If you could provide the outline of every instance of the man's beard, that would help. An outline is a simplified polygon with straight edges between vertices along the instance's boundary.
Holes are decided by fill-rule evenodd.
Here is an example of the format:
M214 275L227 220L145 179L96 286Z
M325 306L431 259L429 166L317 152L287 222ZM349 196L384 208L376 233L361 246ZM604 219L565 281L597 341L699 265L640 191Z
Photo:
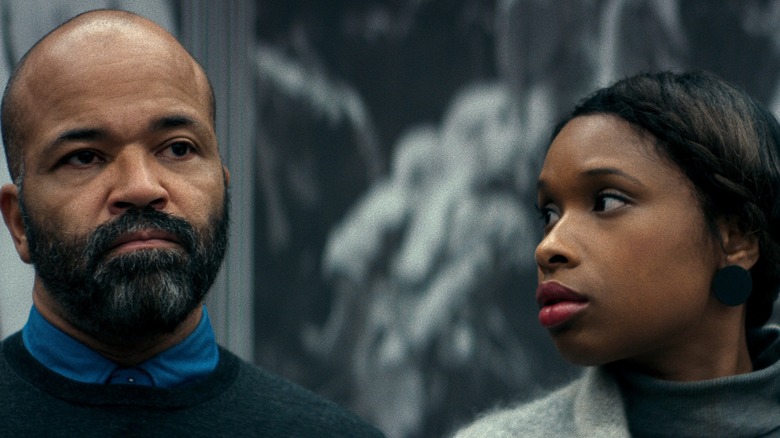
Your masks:
M229 197L226 189L221 212L216 212L203 230L195 230L187 221L149 207L128 210L119 217L98 227L90 235L69 237L58 231L55 224L45 224L29 216L22 196L20 202L32 263L47 292L63 313L66 320L82 331L99 339L130 342L172 332L200 305L215 279L226 251L229 219ZM143 230L163 231L175 237L181 248L165 248L141 249L117 255L109 255L111 247L120 236Z

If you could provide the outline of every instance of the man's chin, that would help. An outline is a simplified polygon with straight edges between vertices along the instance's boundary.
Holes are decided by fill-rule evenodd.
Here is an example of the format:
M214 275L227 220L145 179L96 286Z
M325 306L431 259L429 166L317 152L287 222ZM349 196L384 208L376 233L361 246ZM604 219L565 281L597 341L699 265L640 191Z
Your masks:
M190 272L176 264L163 269L158 266L138 263L123 256L101 266L99 277L79 291L63 291L54 298L68 315L71 323L82 331L99 339L110 339L126 341L139 340L169 334L175 331L203 301L205 291L196 290L190 281L192 276ZM116 269L124 264L124 269Z
M95 330L95 325L91 325L80 329L91 337L109 345L123 345L127 346L147 343L174 333L180 324L173 325L151 324L148 322L146 326L140 327L144 330L138 330L139 327L116 327L109 325L98 324L99 329Z
M169 270L178 270L185 269L189 262L188 254L180 247L155 248L151 247L131 250L118 251L114 250L107 252L98 259L98 263L93 269L94 273L106 272L108 276L113 271L129 277L133 277L139 272L153 273L154 271Z
M124 315L120 318L110 315L104 315L99 318L85 318L75 315L71 316L70 321L82 331L94 338L112 344L129 344L138 343L174 333L194 310L192 308L189 312L185 312L167 319L163 319L157 314L141 314L131 317Z

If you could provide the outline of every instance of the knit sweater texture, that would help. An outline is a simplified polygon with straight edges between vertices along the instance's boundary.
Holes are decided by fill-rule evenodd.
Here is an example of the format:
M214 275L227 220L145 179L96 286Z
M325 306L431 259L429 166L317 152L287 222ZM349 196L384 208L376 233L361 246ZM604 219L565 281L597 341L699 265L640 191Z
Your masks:
M87 384L73 381L51 371L35 360L23 346L21 337L18 332L2 342L0 356L0 436L38 437L251 437L382 437L381 432L336 405L292 383L245 362L220 346L220 361L215 371L200 381L170 389L124 385Z
M675 382L660 380L614 365L588 368L582 377L541 399L513 408L491 412L456 434L456 438L485 437L663 437L780 437L780 327L769 326L751 332L748 339L755 371L750 373L696 382Z

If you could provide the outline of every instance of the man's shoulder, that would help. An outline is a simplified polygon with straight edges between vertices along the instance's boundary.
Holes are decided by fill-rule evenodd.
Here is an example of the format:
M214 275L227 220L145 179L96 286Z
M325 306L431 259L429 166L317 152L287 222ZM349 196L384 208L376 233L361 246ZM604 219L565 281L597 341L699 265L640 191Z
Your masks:
M251 364L239 358L224 348L220 348L220 353L224 360L238 364L238 377L224 398L235 400L234 413L243 412L261 422L271 421L276 424L280 432L290 432L294 431L307 436L322 434L329 436L358 436L363 437L382 436L381 432L341 406L289 380L256 365Z
M47 370L27 353L18 335L13 335L0 344L0 390L4 395L0 403L0 417L4 432L17 431L19 436L44 433L50 436L174 436L186 430L190 436L291 436L312 437L319 436L366 437L381 436L380 432L344 409L291 382L246 362L224 349L220 349L220 361L216 370L203 380L172 389L86 384L72 381ZM51 422L35 422L42 415L52 418Z

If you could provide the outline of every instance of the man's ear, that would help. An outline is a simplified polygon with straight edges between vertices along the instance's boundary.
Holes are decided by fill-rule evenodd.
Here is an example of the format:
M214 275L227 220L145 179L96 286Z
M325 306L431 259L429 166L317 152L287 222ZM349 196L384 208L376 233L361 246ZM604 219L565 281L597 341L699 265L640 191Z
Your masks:
M7 228L10 232L16 249L22 261L26 263L31 263L27 238L21 212L19 205L19 199L18 186L11 184L5 184L0 189L0 210Z
M735 218L722 218L717 221L717 224L723 252L723 259L722 267L730 265L737 265L747 270L751 269L758 260L760 255L760 249L757 235L754 233L748 233L741 230Z
M225 165L222 166L224 178L226 187L229 187L230 183L230 173L228 169Z

